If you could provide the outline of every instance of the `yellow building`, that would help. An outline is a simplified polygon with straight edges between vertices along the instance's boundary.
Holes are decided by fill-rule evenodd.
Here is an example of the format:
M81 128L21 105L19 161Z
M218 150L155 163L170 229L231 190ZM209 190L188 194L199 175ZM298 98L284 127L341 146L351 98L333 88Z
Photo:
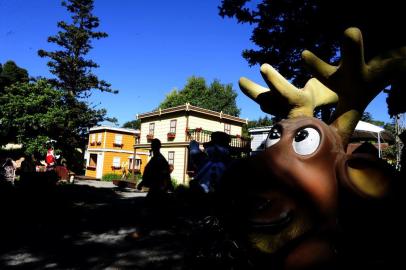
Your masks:
M101 179L104 175L113 173L121 176L123 171L130 172L134 171L142 173L147 161L149 155L148 151L139 148L135 154L134 149L134 145L139 138L139 130L101 126L99 127L94 127L89 130L89 139L87 149L85 153L86 167L86 176Z
M202 144L211 140L211 132L218 131L222 131L228 133L231 138L230 146L234 153L244 153L248 154L250 150L250 140L242 138L242 127L247 121L240 118L190 105L189 103L181 106L140 114L138 118L141 122L141 129L139 142L135 146L136 152L139 149L150 149L150 141L154 138L158 138L162 145L161 152L168 162L173 165L174 169L171 175L179 184L189 184L188 168L189 142L195 140Z

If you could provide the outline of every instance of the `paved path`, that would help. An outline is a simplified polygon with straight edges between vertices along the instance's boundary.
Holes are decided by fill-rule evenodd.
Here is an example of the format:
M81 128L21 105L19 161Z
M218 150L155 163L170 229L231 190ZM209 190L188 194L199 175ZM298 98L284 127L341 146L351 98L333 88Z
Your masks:
M180 217L177 211L178 207L170 202L165 204L157 211L146 206L145 193L129 189L120 190L109 182L82 180L75 180L73 184L69 184L43 189L34 190L14 189L7 193L0 194L0 209L2 216L0 235L0 269L184 269L184 255L189 245L188 241L190 230Z

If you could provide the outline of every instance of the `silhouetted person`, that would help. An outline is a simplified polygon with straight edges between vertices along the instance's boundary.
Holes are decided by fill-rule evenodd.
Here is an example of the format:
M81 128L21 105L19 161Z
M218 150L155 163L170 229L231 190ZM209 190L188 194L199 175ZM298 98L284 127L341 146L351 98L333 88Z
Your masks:
M211 134L211 141L203 144L204 148L204 152L200 150L199 145L196 141L191 141L189 145L190 150L189 154L192 165L196 171L192 185L198 184L202 190L206 193L215 191L219 183L231 160L230 153L230 146L229 146L231 139L227 133L218 131Z
M20 171L21 169L20 180L21 181L23 182L33 180L31 179L35 177L36 169L36 162L35 158L33 154L26 154L24 160L22 161Z
M1 165L0 172L0 181L4 184L12 186L14 185L15 174L16 166L11 158L7 158L3 164Z
M153 139L151 143L151 149L153 156L146 166L144 172L143 177L141 183L137 187L140 191L144 187L150 188L148 192L147 197L154 199L164 198L166 193L169 191L173 191L173 187L171 181L170 172L170 168L168 163L164 156L160 153L161 143L159 139Z

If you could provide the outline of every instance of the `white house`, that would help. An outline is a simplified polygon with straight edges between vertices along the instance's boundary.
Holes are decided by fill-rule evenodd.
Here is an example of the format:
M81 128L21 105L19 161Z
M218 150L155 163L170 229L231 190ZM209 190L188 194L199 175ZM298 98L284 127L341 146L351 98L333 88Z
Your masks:
M215 131L222 131L228 133L231 138L231 143L232 151L249 153L249 141L241 137L242 127L247 121L243 119L229 115L194 106L187 104L166 109L149 112L137 115L141 122L140 136L139 143L134 146L137 149L150 149L150 143L153 138L158 138L162 145L161 152L171 165L175 166L171 176L180 184L187 184L189 180L188 173L188 148L190 140L195 140L202 144L209 141L211 137L211 133Z
M264 150L265 149L265 145L264 144L270 130L271 130L272 126L262 126L264 127L259 127L249 128L248 131L251 137L251 155L254 155Z

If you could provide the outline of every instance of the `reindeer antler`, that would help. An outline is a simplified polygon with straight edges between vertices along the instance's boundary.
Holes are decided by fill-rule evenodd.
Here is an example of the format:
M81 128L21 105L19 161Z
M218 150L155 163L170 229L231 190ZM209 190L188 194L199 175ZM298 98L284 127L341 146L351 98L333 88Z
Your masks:
M263 64L261 67L261 73L264 79L270 88L273 88L277 91L272 91L253 82L243 77L239 80L239 84L242 91L260 105L262 110L275 116L293 118L303 116L313 116L313 112L316 107L329 104L336 103L338 99L337 95L321 83L317 79L313 78L308 81L303 89L299 89L291 84L273 68L267 64Z
M406 46L374 58L366 64L364 58L364 53L362 35L359 29L355 28L348 28L344 34L344 40L342 48L342 58L338 66L332 66L323 61L309 51L303 51L302 57L315 76L328 87L338 94L339 98L336 110L331 120L332 126L336 127L343 141L344 148L346 147L349 139L353 132L357 123L368 105L384 87L390 84L391 80L403 74L406 70Z

